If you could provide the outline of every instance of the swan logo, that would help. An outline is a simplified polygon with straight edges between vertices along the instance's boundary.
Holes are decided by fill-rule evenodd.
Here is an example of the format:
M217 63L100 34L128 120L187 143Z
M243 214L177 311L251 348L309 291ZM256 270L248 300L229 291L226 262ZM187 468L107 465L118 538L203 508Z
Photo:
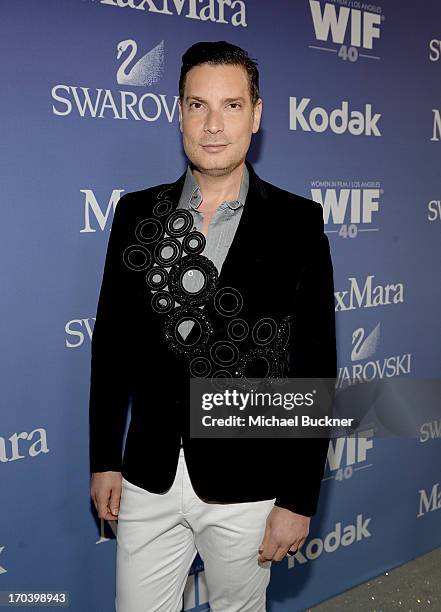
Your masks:
M371 332L365 338L365 332L364 328L360 327L353 332L352 339L353 348L351 354L351 360L354 361L365 359L373 355L376 351L379 342L380 334L380 321Z
M143 86L150 86L157 83L162 78L164 71L164 41L162 41L138 60L127 73L127 68L137 55L137 43L131 39L127 39L118 43L117 50L117 57L118 61L128 50L128 55L121 65L117 72L117 81L120 85Z
M379 228L370 227L373 223L373 216L379 211L380 199L383 193L379 182L371 181L364 182L356 181L312 181L311 198L322 205L324 222L326 225L331 224L335 226L340 226L339 229L327 229L328 234L337 234L342 238L356 238L360 232L366 232L379 231Z
M52 109L53 114L63 118L75 114L82 118L128 120L155 122L165 115L166 120L171 123L176 112L178 96L174 96L171 102L165 94L159 94L149 91L139 95L134 91L120 90L116 92L110 89L97 88L92 90L88 87L74 85L58 84L52 87L51 95L54 102ZM126 39L117 43L117 61L122 60L116 74L116 80L119 85L143 88L153 86L160 82L164 73L164 44L163 40L137 60L138 46L134 39Z
M150 0L100 0L100 4L121 8L130 8L157 14L172 16L175 14L181 16L186 8L185 18L203 21L210 21L214 23L228 24L229 23L233 26L247 27L246 18L246 5L244 0L210 0L206 2L206 6L201 7L198 13L198 4L202 4L203 0L174 0L170 2L167 0L158 1ZM234 13L227 14L226 9L231 11L235 10ZM175 12L169 10L174 8Z
M376 380L410 374L411 370L411 353L390 356L382 359L370 359L377 351L380 338L380 321L367 336L363 327L357 328L352 335L351 366L340 367L336 383L336 388L344 388L362 381L366 382ZM353 363L364 361L366 363Z
M309 3L316 41L328 42L330 37L333 44L338 46L337 56L342 60L354 62L361 58L380 59L379 55L374 55L365 51L372 52L375 39L380 39L381 31L380 27L385 18L384 14L381 14L381 7L368 6L370 10L362 10L345 6L336 7L335 3L325 2L323 8L318 0L310 0ZM315 50L336 52L336 48L314 45L308 47Z
M368 275L361 287L356 277L349 277L349 288L345 290L335 292L335 311L338 312L353 310L360 308L373 308L381 306L392 305L404 303L404 287L402 283L388 284L383 285L379 284L377 285L373 283L374 275Z

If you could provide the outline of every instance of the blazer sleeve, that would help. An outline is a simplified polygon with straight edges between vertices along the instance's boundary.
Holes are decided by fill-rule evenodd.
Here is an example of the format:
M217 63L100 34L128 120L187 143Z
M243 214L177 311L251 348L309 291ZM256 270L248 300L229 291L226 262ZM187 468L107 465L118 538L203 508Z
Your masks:
M290 342L290 357L289 378L321 378L336 379L337 367L333 266L331 258L328 238L324 232L323 212L322 205L312 201L313 218L310 237L307 246L306 263L296 289L296 296ZM286 463L290 477L283 480L283 487L274 504L286 508L298 514L313 516L317 511L320 488L327 456L330 438L302 438L284 439ZM334 398L334 384L332 384L331 397Z
M91 344L90 394L89 399L89 455L91 472L122 471L122 444L130 395L129 373L127 368L128 356L127 344L129 317L128 307L129 299L128 275L123 262L122 254L128 240L127 217L127 199L128 193L121 197L116 206L107 248L103 274Z

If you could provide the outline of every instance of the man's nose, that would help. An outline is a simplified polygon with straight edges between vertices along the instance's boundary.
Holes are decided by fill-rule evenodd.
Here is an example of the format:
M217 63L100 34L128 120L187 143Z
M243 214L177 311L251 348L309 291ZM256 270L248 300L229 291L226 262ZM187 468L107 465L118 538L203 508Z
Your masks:
M204 126L204 130L211 133L215 133L219 131L223 131L224 127L223 122L223 118L221 112L216 110L210 110L207 115L206 120Z

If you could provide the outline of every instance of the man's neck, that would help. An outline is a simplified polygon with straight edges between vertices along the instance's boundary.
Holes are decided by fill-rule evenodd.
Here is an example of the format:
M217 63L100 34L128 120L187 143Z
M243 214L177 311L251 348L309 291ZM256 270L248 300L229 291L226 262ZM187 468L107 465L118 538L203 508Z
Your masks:
M239 194L245 161L244 161L230 173L222 176L213 176L199 172L198 170L191 165L191 171L199 186L202 197L202 201L200 206L201 210L213 210L219 206L224 201L236 200Z

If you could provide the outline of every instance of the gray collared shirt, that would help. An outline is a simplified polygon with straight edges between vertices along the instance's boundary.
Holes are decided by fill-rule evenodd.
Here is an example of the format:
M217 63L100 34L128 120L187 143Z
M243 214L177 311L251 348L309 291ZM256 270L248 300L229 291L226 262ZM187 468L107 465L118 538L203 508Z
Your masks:
M207 234L205 247L202 254L212 261L220 274L221 269L233 239L240 220L248 191L249 183L249 172L245 163L239 193L237 200L224 201L217 208L210 222ZM198 231L202 230L203 214L198 209L202 201L201 190L188 164L183 188L177 208L189 210L192 214L194 223L193 229ZM198 291L203 285L203 276L198 270L189 270L183 282L187 291L194 292ZM181 335L185 339L194 325L194 321L185 321L180 324L178 330ZM181 436L181 450L183 445Z
M234 200L225 201L220 204L215 211L209 225L205 247L201 254L205 256L215 264L219 274L239 223L248 191L249 181L249 173L245 163L244 166L238 198ZM203 214L198 209L202 201L201 190L188 164L184 185L177 208L189 210L192 214L194 222L194 229L202 232ZM203 276L198 270L189 270L183 282L187 291L196 292L203 286ZM194 321L184 321L179 327L179 331L185 340L194 325Z

